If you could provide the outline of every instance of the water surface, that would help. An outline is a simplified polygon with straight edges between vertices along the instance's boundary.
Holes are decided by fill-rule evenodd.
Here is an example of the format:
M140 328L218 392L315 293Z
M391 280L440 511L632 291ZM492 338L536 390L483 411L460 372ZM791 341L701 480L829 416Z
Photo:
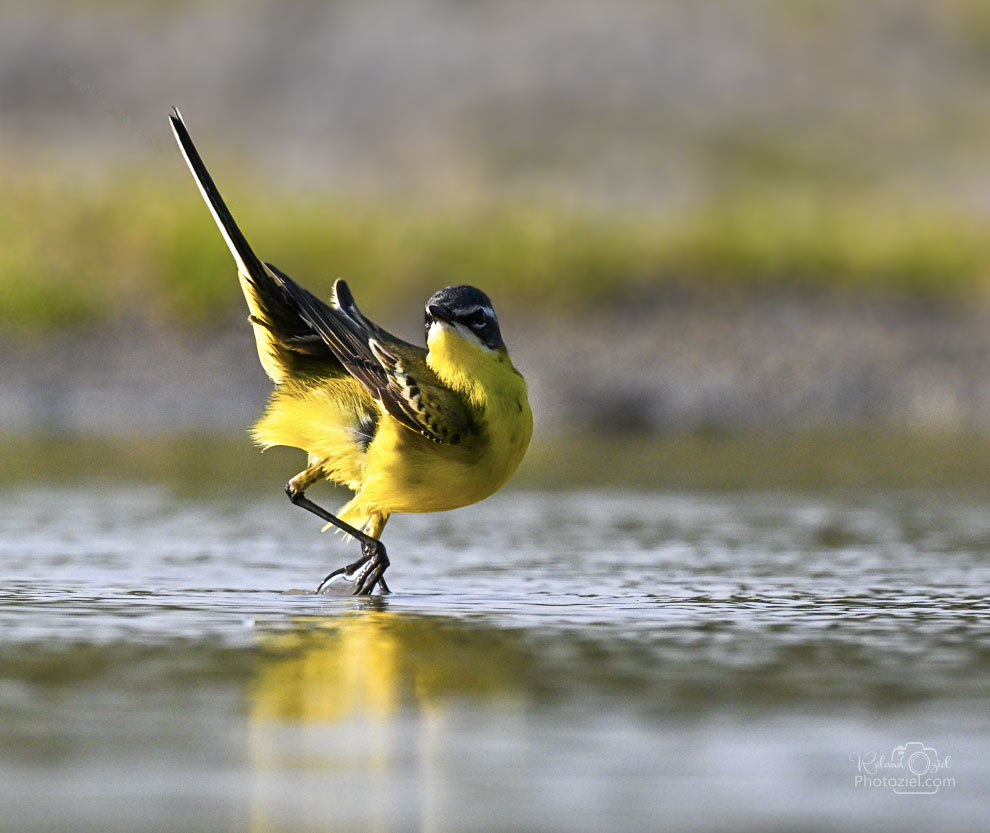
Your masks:
M198 494L161 485L103 482L55 487L7 485L0 494L0 635L0 812L11 830L411 830L438 831L983 829L990 768L990 557L990 504L979 495L868 490L845 495L771 492L509 491L478 506L443 515L394 517L388 527L392 597L362 600L319 597L310 592L328 571L354 557L354 546L318 532L320 522L272 494ZM855 785L859 762L917 741L946 766L935 794L899 795L889 786Z

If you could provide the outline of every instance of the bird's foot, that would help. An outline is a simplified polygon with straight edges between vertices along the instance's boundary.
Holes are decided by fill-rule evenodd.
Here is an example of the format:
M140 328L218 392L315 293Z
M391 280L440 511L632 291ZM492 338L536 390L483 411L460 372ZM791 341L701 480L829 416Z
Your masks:
M390 563L384 546L379 540L373 544L365 542L362 546L362 556L354 563L331 572L320 584L316 591L317 595L368 596L378 586L380 595L388 595L390 591L384 579L384 573Z

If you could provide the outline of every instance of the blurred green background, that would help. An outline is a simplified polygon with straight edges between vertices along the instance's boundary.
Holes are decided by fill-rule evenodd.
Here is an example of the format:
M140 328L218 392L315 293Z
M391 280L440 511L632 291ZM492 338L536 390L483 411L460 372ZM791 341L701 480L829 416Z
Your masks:
M6 477L40 476L118 466L151 473L174 465L209 436L227 461L249 454L244 430L260 409L268 386L257 362L228 254L173 144L165 116L177 104L241 226L259 253L324 297L334 277L347 278L365 312L408 339L419 338L422 303L437 287L461 281L479 285L494 297L513 356L531 382L539 429L525 478L574 482L598 478L656 486L990 484L990 304L990 9L980 0L859 3L854 0L704 0L700 2L449 0L134 3L38 0L0 6L0 351L0 426L10 458ZM554 464L577 448L584 464L562 476Z

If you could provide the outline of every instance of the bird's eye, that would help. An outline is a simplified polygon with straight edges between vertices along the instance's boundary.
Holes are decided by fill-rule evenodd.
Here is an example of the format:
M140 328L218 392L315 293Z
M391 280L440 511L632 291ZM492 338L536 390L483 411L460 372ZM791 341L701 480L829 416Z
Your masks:
M485 314L480 310L472 313L464 318L464 321L471 327L475 329L483 328L487 322Z

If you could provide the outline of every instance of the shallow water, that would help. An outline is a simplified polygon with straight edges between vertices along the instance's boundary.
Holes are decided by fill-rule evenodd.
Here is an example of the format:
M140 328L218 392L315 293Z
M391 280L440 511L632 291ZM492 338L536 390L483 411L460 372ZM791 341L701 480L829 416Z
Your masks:
M319 597L310 592L327 572L355 556L355 547L318 531L320 522L274 495L195 497L166 487L102 484L81 488L5 487L0 493L0 566L0 818L14 830L415 830L432 831L953 830L984 829L990 765L990 503L982 496L866 491L847 496L773 493L511 492L452 514L393 518L389 525L392 597L366 600ZM926 748L911 761L945 764L933 795L855 782L875 755L892 764L872 777L910 775L894 748L917 742Z

